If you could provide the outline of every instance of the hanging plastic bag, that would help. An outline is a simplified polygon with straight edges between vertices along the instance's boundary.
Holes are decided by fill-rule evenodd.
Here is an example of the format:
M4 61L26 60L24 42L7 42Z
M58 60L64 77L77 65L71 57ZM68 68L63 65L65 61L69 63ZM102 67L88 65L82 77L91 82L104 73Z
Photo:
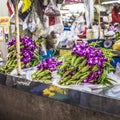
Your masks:
M35 19L36 19L36 27L38 28L35 30L35 32L33 33L33 36L35 36L37 38L36 40L38 40L38 38L40 37L43 29L43 24L42 24L38 15L36 17ZM34 40L35 40L35 39Z
M30 32L34 32L37 28L37 19L35 19L39 17L38 16L36 12L34 7L33 6L32 11L29 17L28 24L28 30L29 28Z
M55 16L53 17L49 17L49 23L50 29L49 27L50 31L48 32L54 31L54 32L59 34L59 33L63 32L64 28L61 17L59 16Z
M23 30L26 30L28 27L27 23L29 18L29 15L28 15L23 22Z
M72 25L71 28L72 33L75 33L73 34L78 35L83 32L85 28L85 23L84 25L85 22L84 17L82 12Z
M22 13L26 12L31 6L31 0L23 0L23 2Z
M55 16L49 16L49 26L55 25Z
M44 42L44 40L41 44L41 54L42 56L46 56L47 55L47 51L46 46Z
M49 3L49 1L47 0L43 0L43 6L47 6Z
M60 12L57 7L56 4L56 2L55 4L53 0L50 0L50 2L46 9L45 10L45 15L50 16L60 16Z
M23 21L28 17L32 10L32 8L31 6L28 10L23 13L22 12L21 8L19 11L19 16L22 20Z

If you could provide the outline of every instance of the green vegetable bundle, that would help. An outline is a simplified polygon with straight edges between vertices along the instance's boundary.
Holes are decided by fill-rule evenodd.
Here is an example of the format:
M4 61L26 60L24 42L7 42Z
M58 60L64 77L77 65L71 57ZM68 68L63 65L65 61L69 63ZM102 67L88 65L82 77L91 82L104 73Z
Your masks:
M62 62L58 62L57 59L53 58L48 58L46 59L42 62L42 63L37 66L37 71L36 71L32 74L32 78L33 80L42 82L47 83L51 83L52 76L52 72L55 71L56 71L57 65L58 67L61 63Z
M41 70L38 70L34 73L32 75L32 79L36 81L47 83L50 83L51 81L51 77L52 79L51 75L51 71L49 70L39 69Z
M79 45L78 45L73 48L72 53L68 54L63 57L64 63L59 66L59 74L61 75L61 79L59 83L59 84L64 85L78 84L83 83L97 84L110 85L112 84L113 80L107 78L107 74L115 69L110 65L110 62L112 58L112 56L114 56L114 54L112 54L109 50L108 52L104 49L101 50L94 47L87 45L89 44L83 43ZM109 51L109 55L108 53Z
M21 64L21 68L26 68L33 67L39 64L40 58L38 50L36 44L33 42L31 38L27 37L22 37L24 38L20 38L20 48ZM9 41L8 46L8 50L7 61L4 66L0 68L0 72L4 73L9 74L17 67L17 60L16 55L17 57L16 48L16 39L11 39L13 40Z
M117 32L116 35L116 40L120 40L120 32Z

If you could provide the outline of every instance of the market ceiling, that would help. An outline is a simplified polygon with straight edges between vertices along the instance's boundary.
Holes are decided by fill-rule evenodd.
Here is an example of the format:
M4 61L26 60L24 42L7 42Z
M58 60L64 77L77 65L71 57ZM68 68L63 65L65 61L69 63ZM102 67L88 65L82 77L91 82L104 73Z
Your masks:
M104 2L111 2L120 1L120 0L100 0L101 3ZM95 3L98 3L99 1L99 0L95 0Z
M111 2L116 3L114 2L118 3L116 2L119 1L120 3L120 0L99 0L94 0L96 5L98 2L99 4L99 1L101 2L100 3L105 2ZM86 0L65 0L65 2L77 3L81 3L85 1Z

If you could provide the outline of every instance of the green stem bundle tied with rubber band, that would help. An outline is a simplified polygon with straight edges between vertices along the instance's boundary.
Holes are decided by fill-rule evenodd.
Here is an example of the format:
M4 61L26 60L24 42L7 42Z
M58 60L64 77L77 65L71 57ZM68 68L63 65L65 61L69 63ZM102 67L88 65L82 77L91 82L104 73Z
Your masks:
M60 65L58 69L59 69L59 75L61 76L61 80L59 82L60 85L69 85L85 83L94 84L110 85L114 83L116 81L110 80L112 79L107 78L107 74L114 70L115 69L111 66L110 62L113 58L113 56L115 56L109 49L107 52L107 50L103 48L101 49L95 48L94 46L90 46L86 43L81 43L73 48L72 52L67 54L63 56L62 57L64 62ZM96 42L95 46L97 44Z
M55 58L48 58L43 61L42 62L42 63L37 66L37 70L32 74L32 80L46 83L51 83L52 76L52 72L57 70L57 66L59 66L62 62L57 61L57 59Z
M40 55L37 53L39 53L38 48L35 43L36 42L32 41L32 39L28 37L22 37L24 38L20 38L20 49L21 63L21 67L22 69L25 68L33 67L39 64L40 60ZM3 73L10 74L15 68L16 70L17 64L17 60L16 55L17 57L16 48L16 39L11 39L13 40L9 41L8 46L8 50L7 61L4 66L0 68L0 72Z

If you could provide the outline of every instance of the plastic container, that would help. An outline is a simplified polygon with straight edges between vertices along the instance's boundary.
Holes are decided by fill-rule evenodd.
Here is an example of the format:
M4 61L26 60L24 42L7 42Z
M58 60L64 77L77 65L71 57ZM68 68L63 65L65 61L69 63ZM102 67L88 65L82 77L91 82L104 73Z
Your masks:
M42 61L46 60L45 59L54 57L54 51L52 50L47 50L47 54L43 54L45 53L42 51L40 53L42 57Z

